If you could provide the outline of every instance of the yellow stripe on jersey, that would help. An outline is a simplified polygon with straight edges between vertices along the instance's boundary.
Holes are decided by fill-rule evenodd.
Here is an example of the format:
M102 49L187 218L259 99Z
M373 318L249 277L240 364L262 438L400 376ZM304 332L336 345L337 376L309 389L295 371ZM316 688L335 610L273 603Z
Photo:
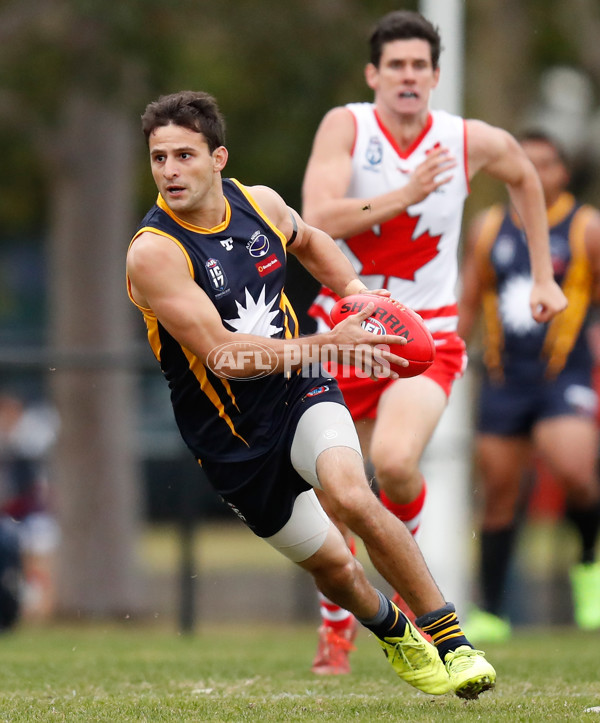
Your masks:
M576 201L573 195L567 192L563 192L554 203L547 211L548 226L551 228L562 222L574 208Z
M160 361L161 355L161 344L157 318L155 314L150 310L143 310L143 316L147 329L148 340L152 350L157 360Z
M279 306L284 315L285 338L297 338L299 335L299 326L297 317L293 308L286 295L282 292ZM294 324L294 330L290 329L289 324L290 316Z
M231 208L228 200L225 196L226 211L224 221L213 228L205 228L188 223L179 218L168 206L160 194L159 193L156 203L156 205L174 220L177 224L190 231L201 234L212 234L224 231L230 223L231 215Z
M595 212L590 206L582 206L575 214L571 222L569 237L571 260L562 285L563 291L568 301L568 307L554 318L549 325L544 344L543 353L548 359L546 375L553 378L562 370L579 334L591 303L592 289L592 276L585 243L585 233L590 217Z
M475 243L475 257L479 275L482 280L483 286L482 302L485 336L485 343L484 362L491 375L503 376L501 357L504 343L504 336L498 308L498 298L496 276L490 260L490 249L495 241L504 217L504 208L498 204L491 207L484 218L483 225Z
M247 441L237 432L231 419L227 414L218 394L213 385L209 382L204 364L194 355L188 350L183 347L181 347L189 363L189 368L199 382L201 389L217 410L219 417L223 419L229 427L233 435L239 438L245 444L249 447ZM235 403L229 384L224 380L220 380L223 384L233 402Z
M285 236L278 227L273 224L273 223L256 202L254 198L250 194L247 188L234 178L229 178L239 189L243 194L255 211L281 240L283 249L287 256L287 240Z
M229 427L233 435L237 437L248 446L247 442L236 430L232 420L226 412L217 392L208 379L205 366L197 357L184 347L180 347L188 361L190 370L199 382L201 390L215 407L219 415ZM144 310L143 314L147 329L149 342L156 359L160 362L161 358L161 346L159 328L157 318L153 312ZM227 380L220 380L225 390L232 402L238 409L235 397Z

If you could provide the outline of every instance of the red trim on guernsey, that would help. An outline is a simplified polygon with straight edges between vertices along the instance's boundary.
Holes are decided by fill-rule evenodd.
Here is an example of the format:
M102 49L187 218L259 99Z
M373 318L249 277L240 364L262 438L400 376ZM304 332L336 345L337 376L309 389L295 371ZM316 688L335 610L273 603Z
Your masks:
M441 317L447 317L454 316L458 315L458 307L457 302L453 304L435 309L415 310L423 319L429 319Z
M433 117L431 113L428 114L427 122L419 135L415 140L405 151L401 150L396 141L389 131L383 123L376 109L374 109L374 114L378 125L383 133L398 155L403 159L407 159L415 150L419 145L432 126L433 122Z
M339 300L340 297L327 287L322 286L320 290L319 291L319 295L328 296L335 299L335 300Z
M460 343L464 345L464 341L459 337L457 335L456 331L436 331L431 333L438 347L442 342L445 343L448 341L454 342L458 339Z
M308 311L309 316L316 319L320 319L330 328L332 328L332 321L330 316L321 306L317 304L312 304Z

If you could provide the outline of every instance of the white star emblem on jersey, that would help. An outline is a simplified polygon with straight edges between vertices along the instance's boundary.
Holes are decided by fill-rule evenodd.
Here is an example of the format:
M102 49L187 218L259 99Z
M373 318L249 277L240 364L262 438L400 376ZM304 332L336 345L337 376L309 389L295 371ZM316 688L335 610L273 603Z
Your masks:
M499 312L506 330L517 335L525 335L537 327L538 323L532 317L529 304L532 285L532 279L527 276L516 276L509 280L503 288L499 298Z
M269 302L265 302L266 287L263 285L257 301L255 301L247 287L245 287L245 306L238 301L235 301L238 312L238 318L223 320L237 331L265 337L271 337L282 330L282 327L272 326L271 321L279 314L279 309L271 310L277 300L277 296L273 297Z

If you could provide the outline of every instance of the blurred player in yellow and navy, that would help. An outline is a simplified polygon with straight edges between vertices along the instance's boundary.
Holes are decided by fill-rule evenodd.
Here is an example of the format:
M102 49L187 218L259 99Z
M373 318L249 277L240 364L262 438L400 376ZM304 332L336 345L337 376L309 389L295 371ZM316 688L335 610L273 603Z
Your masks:
M496 673L481 651L474 650L461 631L453 605L444 600L407 528L381 505L367 484L357 432L335 380L323 375L319 363L313 373L304 373L306 364L322 349L358 355L357 348L371 350L380 343L402 344L399 337L373 335L361 327L374 305L344 320L328 332L299 338L295 316L284 290L287 253L293 253L309 272L343 296L367 290L328 234L306 224L275 191L262 185L249 187L221 175L229 157L224 142L224 122L213 97L188 91L162 97L147 107L141 122L150 149L150 164L159 195L131 242L127 257L129 297L145 316L149 341L171 389L171 401L181 434L214 488L255 534L310 573L322 594L349 609L376 638L399 677L430 695L454 691L459 697L473 698L494 685ZM336 526L325 516L314 489L322 490L336 516L363 539L372 562L385 579L408 597L427 624L436 647L427 642L390 600L371 585ZM404 364L396 354L387 353L386 360Z
M540 324L532 320L527 301L531 285L530 268L522 225L513 208L497 205L483 211L469 228L463 271L463 289L460 304L459 333L467 339L481 309L484 323L484 371L478 403L476 453L483 490L483 502L479 578L482 608L472 612L466 627L475 641L503 640L511 635L511 625L504 615L506 577L514 547L520 483L532 463L532 452L542 461L566 493L567 517L574 525L581 541L581 560L571 570L575 622L583 629L600 629L600 563L594 558L600 523L600 489L597 466L599 435L596 418L597 398L592 379L593 359L587 334L590 308L600 297L600 211L578 202L568 191L569 171L566 157L559 144L545 132L532 129L521 136L521 145L539 174L545 196L555 277L569 300L569 306L550 323Z

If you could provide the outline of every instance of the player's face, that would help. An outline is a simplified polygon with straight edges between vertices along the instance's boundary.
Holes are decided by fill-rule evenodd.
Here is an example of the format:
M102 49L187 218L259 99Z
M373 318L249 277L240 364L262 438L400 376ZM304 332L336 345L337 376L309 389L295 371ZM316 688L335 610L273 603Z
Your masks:
M227 153L225 147L219 147L212 154L203 135L181 126L172 124L156 128L150 135L149 142L152 176L161 195L171 210L182 219L192 221L194 216L208 209L214 194L220 194L220 173L227 159Z
M374 90L376 103L383 105L390 111L402 115L416 115L428 111L431 92L436 87L439 77L439 69L434 69L432 65L430 44L424 40L415 38L406 40L395 40L384 44L379 67L369 64L366 70L367 84Z
M551 143L541 140L524 140L522 146L526 154L536 169L542 185L547 205L551 205L566 187L569 181L568 172L559 154Z

